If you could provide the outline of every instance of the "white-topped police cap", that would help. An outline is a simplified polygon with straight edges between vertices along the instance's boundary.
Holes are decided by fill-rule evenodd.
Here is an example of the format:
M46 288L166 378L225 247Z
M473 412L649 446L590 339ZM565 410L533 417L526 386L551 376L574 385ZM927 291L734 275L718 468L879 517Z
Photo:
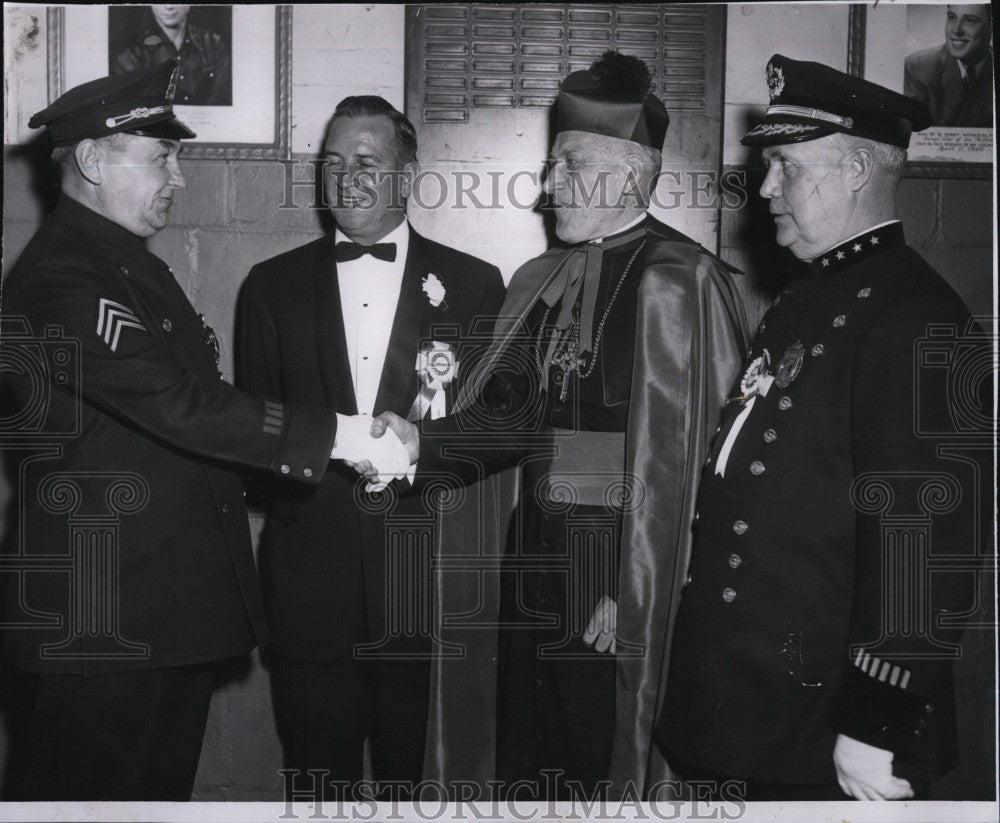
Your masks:
M931 124L931 114L923 102L816 62L796 61L775 53L767 64L766 77L770 101L763 121L743 137L741 144L761 146L802 142L841 132L907 148L911 133L925 129Z
M151 68L97 79L72 88L63 94L45 109L33 115L27 124L32 128L47 127L53 146L71 145L85 138L95 138L121 132L153 137L179 140L192 138L197 135L174 115L173 102L179 69L174 61Z

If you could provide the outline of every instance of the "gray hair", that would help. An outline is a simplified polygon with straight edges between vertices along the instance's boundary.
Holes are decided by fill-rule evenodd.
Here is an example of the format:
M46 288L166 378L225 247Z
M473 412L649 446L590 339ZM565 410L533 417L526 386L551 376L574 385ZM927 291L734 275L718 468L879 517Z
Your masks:
M51 157L52 162L60 169L60 175L64 173L75 165L75 152L81 141L69 145L56 147L52 150ZM117 132L98 138L93 138L94 142L104 144L116 151L123 151L127 142L126 133Z
M654 148L637 143L630 147L630 152L638 156L641 161L641 170L638 181L641 190L648 198L651 194L662 168L662 152Z
M877 168L883 177L890 182L896 182L900 178L907 155L906 150L900 147L866 138L854 136L841 132L830 135L839 149L844 153L858 149L864 149L870 152L874 159Z

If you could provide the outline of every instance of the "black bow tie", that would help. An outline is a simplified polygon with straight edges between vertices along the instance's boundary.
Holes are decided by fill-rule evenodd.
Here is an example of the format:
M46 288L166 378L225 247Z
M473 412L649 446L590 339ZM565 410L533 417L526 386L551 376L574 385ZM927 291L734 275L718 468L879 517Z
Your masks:
M356 260L367 254L387 262L394 262L396 258L396 243L378 243L368 246L353 242L341 241L336 244L336 261L340 263Z

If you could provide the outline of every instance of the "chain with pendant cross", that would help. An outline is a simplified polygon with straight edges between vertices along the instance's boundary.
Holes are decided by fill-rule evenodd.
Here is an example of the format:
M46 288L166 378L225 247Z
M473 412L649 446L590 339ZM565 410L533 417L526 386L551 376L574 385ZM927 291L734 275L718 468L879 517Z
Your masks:
M566 403L571 373L576 372L579 376L587 362L586 358L581 358L579 354L580 320L576 312L570 333L562 338L552 356L551 363L561 370L562 378L562 384L560 394L560 402Z
M590 367L582 371L588 360L579 356L580 332L580 324L579 307L574 307L572 324L565 334L561 336L551 358L551 364L559 368L562 376L562 384L559 401L565 403L568 397L569 379L571 373L576 372L581 379L588 377L594 370L606 322L616 299L636 259L646 245L645 238L635 250L631 256L610 298L598 325L594 340L593 350L590 360ZM544 367L541 356L542 339L551 308L547 307L539 327L535 347L535 361L540 374L544 373Z

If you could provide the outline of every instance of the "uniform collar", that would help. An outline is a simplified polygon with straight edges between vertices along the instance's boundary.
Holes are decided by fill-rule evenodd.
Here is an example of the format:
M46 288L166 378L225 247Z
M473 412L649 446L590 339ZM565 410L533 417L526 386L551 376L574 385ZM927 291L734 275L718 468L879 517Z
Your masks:
M87 236L97 240L116 249L125 250L145 249L144 240L116 223L85 206L63 192L53 213L53 218L63 224L76 229Z
M829 275L872 258L888 250L905 245L905 239L902 224L896 219L871 228L835 246L812 260L810 266L813 275L822 276Z

